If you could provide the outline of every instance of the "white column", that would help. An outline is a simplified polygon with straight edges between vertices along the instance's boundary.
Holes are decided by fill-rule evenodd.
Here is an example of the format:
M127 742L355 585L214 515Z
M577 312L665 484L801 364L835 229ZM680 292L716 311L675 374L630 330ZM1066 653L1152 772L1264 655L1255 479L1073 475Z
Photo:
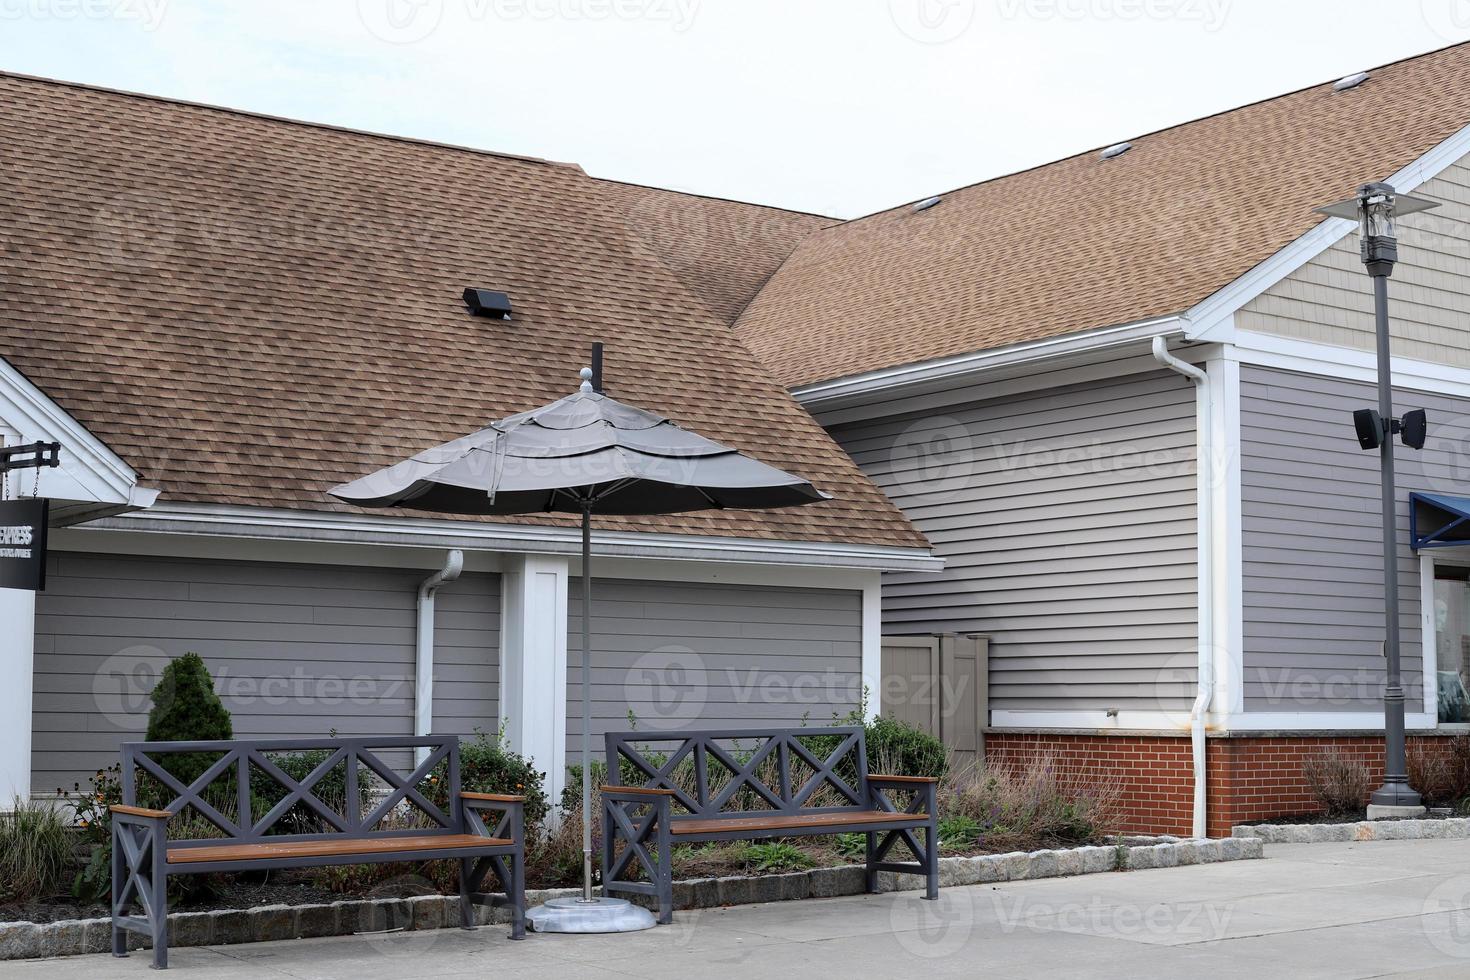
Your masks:
M868 693L867 717L869 721L881 713L882 681L882 605L881 572L872 571L862 589L862 632L861 665L863 683Z
M547 773L547 790L554 804L559 799L566 777L568 580L569 560L552 556L510 556L504 563L502 574L502 615L500 661L500 720L506 732L508 747L526 756Z
M0 810L8 810L15 797L28 798L31 791L32 712L35 626L35 593L0 588Z
M31 770L33 691L35 630L35 593L0 588L0 810L8 810L16 797L29 798L31 791ZM19 443L21 439L18 431L0 421L0 446ZM19 496L14 490L23 474L12 474L10 499Z

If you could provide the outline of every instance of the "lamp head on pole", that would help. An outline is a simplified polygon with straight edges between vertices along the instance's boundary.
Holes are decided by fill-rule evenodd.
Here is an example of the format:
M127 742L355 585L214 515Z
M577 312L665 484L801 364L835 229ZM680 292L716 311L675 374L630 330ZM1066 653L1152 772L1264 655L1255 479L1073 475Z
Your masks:
M1390 275L1398 257L1396 223L1399 216L1415 213L1439 206L1438 202L1397 193L1392 185L1381 182L1363 184L1354 198L1317 208L1316 213L1358 221L1360 237L1360 254L1371 275Z

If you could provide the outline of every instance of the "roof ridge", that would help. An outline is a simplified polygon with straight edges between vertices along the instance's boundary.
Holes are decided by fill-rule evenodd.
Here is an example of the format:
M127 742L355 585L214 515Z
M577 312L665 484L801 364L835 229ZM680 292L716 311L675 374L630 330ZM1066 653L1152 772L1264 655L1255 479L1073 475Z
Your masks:
M910 204L933 197L943 197L1002 180L1040 170L1097 152L1112 144L1103 144L1047 161L954 187L849 219L834 227L843 227L896 211ZM1144 132L1129 138L1129 142L1140 140L1309 91L1339 79L1316 82L1294 89ZM1470 44L1469 39L1359 70L1370 74ZM831 228L815 229L813 235Z
M838 224L845 223L846 219L824 214L718 195L671 188L634 181L588 174L590 179L600 182L663 192L688 197L777 211L796 216L814 218Z
M580 164L494 150L420 137L389 133L269 113L261 111L127 89L0 69L0 79L12 79L191 108L314 129L481 155L566 169L586 174Z

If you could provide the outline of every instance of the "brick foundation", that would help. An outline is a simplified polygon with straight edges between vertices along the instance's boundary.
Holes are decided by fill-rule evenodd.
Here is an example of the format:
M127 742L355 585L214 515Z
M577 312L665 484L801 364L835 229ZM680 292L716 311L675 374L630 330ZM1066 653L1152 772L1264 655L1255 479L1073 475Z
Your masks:
M1187 734L1132 734L1106 735L1036 732L991 732L986 735L986 761L990 767L1011 768L1043 756L1079 776L1116 780L1122 790L1120 831L1188 836L1192 830L1193 784L1191 740ZM1208 831L1211 837L1229 837L1231 825L1315 812L1321 808L1309 792L1302 765L1310 755L1331 747L1367 764L1372 788L1382 781L1383 737L1352 735L1262 735L1211 736L1207 741ZM1449 757L1453 739L1438 734L1409 736L1409 753Z

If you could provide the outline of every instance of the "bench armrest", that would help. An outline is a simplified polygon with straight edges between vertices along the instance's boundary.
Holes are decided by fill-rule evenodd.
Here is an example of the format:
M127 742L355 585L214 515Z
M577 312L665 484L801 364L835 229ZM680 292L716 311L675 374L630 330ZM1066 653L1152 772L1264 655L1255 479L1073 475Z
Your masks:
M675 794L673 790L658 788L636 787L605 785L602 789L603 795L620 796L624 795L641 796L664 796L673 797Z
M467 833L491 837L506 838L518 842L524 842L524 797L517 795L462 792L458 801L461 823ZM493 826L489 825L482 816L483 811L499 815Z
M938 779L934 777L910 776L875 774L869 774L867 778L871 782L879 782L899 784L907 784L938 783Z
M866 778L869 806L874 809L888 812L929 815L932 819L937 812L937 796L938 778L869 774ZM892 792L911 791L912 795L909 803L902 811L884 790Z
M171 811L157 810L122 804L114 804L109 807L110 813L144 818L161 819L169 819L173 815Z

